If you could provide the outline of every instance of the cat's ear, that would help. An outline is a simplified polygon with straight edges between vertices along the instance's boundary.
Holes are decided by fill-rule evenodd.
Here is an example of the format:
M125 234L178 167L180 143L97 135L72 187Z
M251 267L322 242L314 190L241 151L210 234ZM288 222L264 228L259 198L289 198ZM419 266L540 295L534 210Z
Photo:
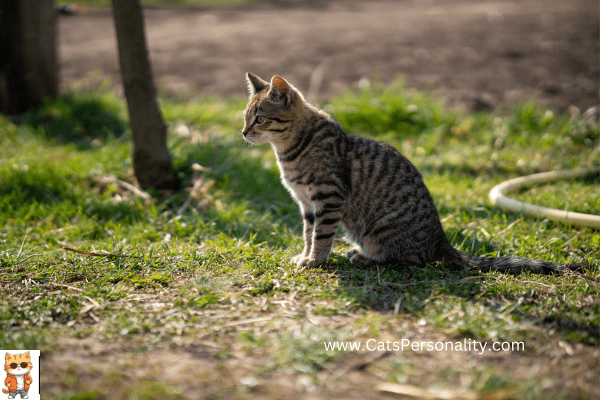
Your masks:
M293 100L293 95L294 91L292 89L291 85L284 79L278 76L273 76L270 84L271 88L270 94L274 97L278 99L282 96L289 100Z
M28 351L22 355L24 356L24 357L28 359L31 359L30 354L30 352Z
M285 79L282 78L278 76L273 76L271 82L271 88L280 92L283 94L285 94L290 91L290 86Z
M265 87L269 84L254 74L247 72L246 77L249 92L252 94L259 92Z
M5 360L7 360L11 359L11 355L9 353L5 353Z

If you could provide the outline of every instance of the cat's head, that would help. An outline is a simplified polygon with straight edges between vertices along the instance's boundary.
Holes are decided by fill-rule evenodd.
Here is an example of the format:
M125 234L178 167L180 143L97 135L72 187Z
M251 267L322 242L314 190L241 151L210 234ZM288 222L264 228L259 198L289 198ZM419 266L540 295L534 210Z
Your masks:
M28 352L21 354L15 354L13 355L6 353L5 358L5 370L10 374L16 376L20 376L25 375L30 372L33 367L30 357L30 353Z
M278 76L274 76L269 83L251 73L247 73L246 76L250 97L244 113L244 127L242 133L245 139L251 143L256 144L267 142L275 143L289 140L291 129L299 118L304 106L304 99L301 93L284 79Z

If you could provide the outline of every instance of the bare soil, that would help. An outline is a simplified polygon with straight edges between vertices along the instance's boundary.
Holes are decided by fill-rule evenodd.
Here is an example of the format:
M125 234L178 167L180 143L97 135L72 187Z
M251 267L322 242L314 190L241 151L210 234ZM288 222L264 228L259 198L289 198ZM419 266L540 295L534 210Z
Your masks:
M189 334L175 337L172 341L154 345L150 351L138 340L131 340L125 336L116 342L105 342L95 335L82 339L66 338L57 341L54 353L45 352L39 368L54 372L50 375L41 374L41 385L43 398L65 398L74 393L94 390L100 399L225 399L357 399L451 399L476 400L477 392L463 389L471 382L485 377L490 379L492 389L486 398L498 400L512 397L526 388L519 386L525 379L540 387L551 387L551 398L579 399L584 398L597 399L600 394L596 384L600 355L600 349L580 344L568 344L553 340L545 345L544 355L523 351L492 352L468 351L397 351L384 348L372 351L347 352L340 355L319 372L308 372L293 365L278 370L271 367L274 348L259 346L251 351L236 343L241 332L251 333L262 327L247 327L225 333L216 341ZM376 343L397 342L405 339L414 342L464 341L460 338L445 335L428 326L423 326L414 317L408 316L401 321L395 318L376 338ZM280 327L281 331L302 331L316 321L287 321ZM333 326L341 323L354 324L358 316L323 317L317 321ZM408 383L386 382L388 374L394 375L407 376ZM531 398L545 398L544 393L534 392ZM107 324L100 322L95 329L101 329Z
M522 0L518 2L469 0L359 1L307 1L288 0L248 5L240 8L202 10L186 9L147 9L145 13L148 42L155 81L162 94L186 99L208 94L245 96L244 72L251 71L266 79L276 74L283 76L309 95L310 100L321 101L348 88L357 89L361 79L379 79L387 84L402 76L410 88L438 90L447 99L449 105L462 105L471 110L491 109L535 96L540 104L563 112L572 104L583 111L599 104L599 6L597 0ZM60 18L60 51L62 88L89 82L93 85L104 75L114 76L114 87L120 88L116 41L111 11L107 9L90 9L86 12Z

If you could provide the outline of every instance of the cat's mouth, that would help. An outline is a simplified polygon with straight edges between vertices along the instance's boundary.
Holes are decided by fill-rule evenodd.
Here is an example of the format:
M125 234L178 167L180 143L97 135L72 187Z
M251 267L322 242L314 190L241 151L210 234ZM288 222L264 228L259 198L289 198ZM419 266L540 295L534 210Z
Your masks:
M258 138L258 134L254 131L250 130L246 131L242 131L242 135L243 135L245 141L251 144L259 144L263 142Z
M248 136L249 136L250 132L244 132L243 130L242 135L243 137L246 142L251 143L252 143L252 142Z
M20 369L18 370L11 370L10 373L11 374L16 376L25 375L31 371L28 369Z
M253 133L254 132L250 129L243 129L241 133L245 140L249 140L248 137L251 133Z

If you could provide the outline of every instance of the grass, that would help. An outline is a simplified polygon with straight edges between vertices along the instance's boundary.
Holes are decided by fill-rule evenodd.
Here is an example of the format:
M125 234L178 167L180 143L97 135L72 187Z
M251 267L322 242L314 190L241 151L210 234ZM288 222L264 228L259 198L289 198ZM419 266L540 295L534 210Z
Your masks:
M57 357L70 350L65 337L102 346L143 371L144 380L131 385L122 371L105 367L100 358L67 372L44 398L105 398L117 386L120 398L169 398L182 395L179 387L164 383L151 367L153 352L201 347L210 355L208 367L197 374L204 395L248 397L273 377L294 377L296 386L308 391L324 388L335 393L336 384L351 370L367 371L374 380L424 387L431 391L446 387L492 398L593 397L592 383L599 380L597 350L600 344L599 283L573 275L542 276L450 271L435 265L422 269L399 270L391 266L355 269L342 256L347 246L338 238L327 266L298 272L287 260L301 249L301 220L295 205L279 182L279 174L269 146L247 147L240 137L244 100L211 98L189 104L163 102L162 109L170 128L169 144L177 173L189 185L194 162L205 167L201 188L193 194L189 189L164 200L144 200L121 187L119 181L134 182L125 103L110 92L67 94L16 119L0 118L0 226L0 349L39 348ZM597 264L584 273L599 279L600 239L598 231L505 213L488 205L487 192L497 183L515 176L553 169L598 165L600 146L599 128L537 107L533 101L492 113L469 115L445 108L427 94L409 91L400 83L390 88L376 84L331 100L323 107L337 118L348 132L390 141L417 165L431 191L450 241L463 251L492 256L501 253L565 262L587 259ZM468 354L402 352L382 359L363 353L326 350L323 341L400 341L407 338L417 341L523 342L526 348L497 363ZM519 195L519 199L589 213L599 213L598 177L537 187ZM223 372L241 367L231 360L245 360L241 382ZM536 375L519 374L519 367L538 364ZM566 378L573 370L579 374L576 383Z

